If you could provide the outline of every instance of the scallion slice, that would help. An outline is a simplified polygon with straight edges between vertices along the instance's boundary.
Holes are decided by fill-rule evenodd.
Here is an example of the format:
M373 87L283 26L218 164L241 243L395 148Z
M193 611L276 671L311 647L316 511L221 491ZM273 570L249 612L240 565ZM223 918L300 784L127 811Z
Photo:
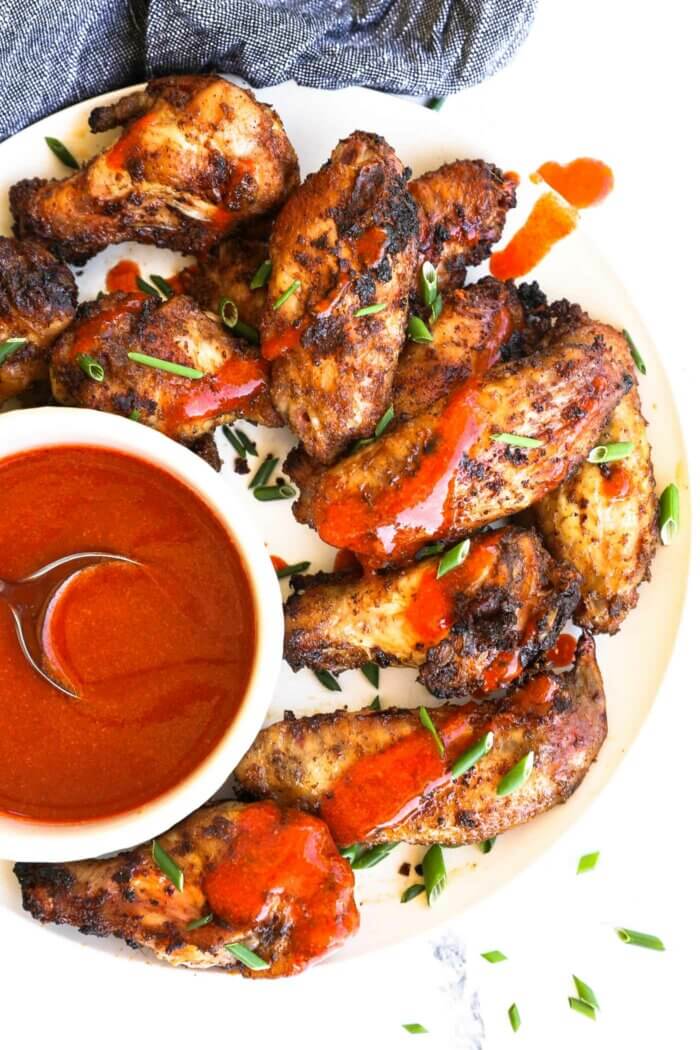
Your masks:
M435 325L441 314L443 309L444 303L442 295L439 292L431 305L430 312L430 316L429 320L431 325Z
M235 432L239 440L243 446L246 452L254 456L258 456L257 446L244 431L239 428L236 428Z
M233 300L229 298L221 297L219 304L219 314L222 322L228 329L234 329L238 323L239 315L237 306Z
M342 687L336 678L331 673L324 669L314 671L314 674L317 679L324 687L330 691L341 691Z
M382 416L377 425L374 434L375 438L380 438L394 418L394 408L391 404Z
M485 755L490 751L493 746L494 738L493 732L489 731L480 738L464 752L458 758L452 767L452 775L453 779L457 779L470 769Z
M136 421L136 422L140 421L140 411L138 408L134 408L130 413L128 418L132 421Z
M438 293L438 286L437 271L431 262L426 261L421 265L420 276L420 286L422 299L425 306L431 306L434 302Z
M659 524L661 541L665 545L669 545L675 538L680 526L680 499L678 487L672 482L663 490L659 502Z
M232 330L234 335L238 336L250 343L254 345L258 345L260 340L259 331L253 326L239 319Z
M632 451L634 446L632 442L618 442L595 446L589 453L587 458L589 463L596 464L614 462L626 458Z
M272 264L270 260L265 260L259 266L250 282L249 287L252 290L263 288L268 282L272 269Z
M499 433L491 436L491 440L513 446L528 448L534 448L541 447L544 443L542 440L520 435L509 433Z
M534 765L535 756L534 751L528 751L503 777L500 781L497 788L497 793L500 797L509 795L520 788L527 780L531 775Z
M446 887L447 877L442 848L436 844L428 849L422 860L422 867L429 907L433 906Z
M91 379L97 382L103 382L105 377L105 371L103 366L94 358L87 354L79 354L76 361L81 370Z
M596 1010L591 1004L581 999L574 997L569 997L568 1000L570 1008L575 1011L595 1021L596 1019Z
M596 867L600 854L599 850L580 856L577 867L577 874L584 873L592 870Z
M71 152L61 141L53 137L45 137L45 141L49 148L60 161L67 166L75 170L80 170L80 165Z
M127 357L136 363L149 367L161 370L172 374L191 379L200 379L204 377L205 373L200 370L174 362L157 358L138 352L128 352Z
M411 1034L427 1034L428 1030L422 1024L418 1023L406 1023L402 1025L405 1030Z
M425 891L425 885L421 883L416 883L407 887L402 894L400 900L401 903L407 903L414 899Z
M638 370L641 374L646 375L647 369L643 358L635 344L629 332L625 329L623 329L623 334L628 344L632 358Z
M270 963L265 961L253 951L240 942L230 943L224 945L225 949L231 953L234 957L249 969L255 971L262 971L270 968Z
M351 862L352 868L356 870L362 870L373 867L385 859L388 855L398 844L396 841L391 843L383 843L362 851Z
M496 841L496 837L492 837L475 844L477 849L483 854L487 854L491 852Z
M507 956L499 950L493 950L487 952L481 953L481 957L488 962L494 964L504 961L507 961Z
M310 566L310 561L304 561L288 565L276 570L277 579L283 579L298 573L306 572L306 571Z
M377 303L362 307L355 311L353 315L355 318L359 318L376 314L384 311L387 307L387 303Z
M349 846L339 848L340 855L352 864L363 851L362 844L356 843Z
M369 706L369 710L376 711L380 711L381 709L380 697L377 694Z
M213 921L213 914L211 913L197 919L192 920L186 924L185 929L187 931L191 931L202 927L209 924Z
M276 299L272 306L273 310L277 310L294 294L301 288L301 281L297 279L293 281L291 285Z
M255 489L259 487L264 487L278 464L278 458L272 456L268 454L263 461L254 475L248 486L249 489Z
M418 561L435 555L444 551L445 543L438 541L424 546L416 553L415 560Z
M424 706L420 706L419 711L419 717L421 724L432 736L435 742L436 747L442 759L445 755L445 748L430 715L428 711Z
M184 874L182 870L158 842L155 838L152 842L152 858L161 871L172 883L178 891L182 892L184 885Z
M439 111L443 106L446 100L445 98L441 97L432 97L426 104L426 106L434 111Z
M517 1032L521 1025L521 1019L518 1007L516 1003L512 1003L508 1010L508 1016L513 1032Z
M411 315L408 322L408 333L411 339L416 342L430 342L434 339L429 328L421 318L415 315Z
M0 366L18 349L29 341L25 338L11 338L4 341L0 346Z
M437 570L436 578L439 579L462 564L469 553L470 545L470 539L465 539L449 550L441 557Z
M136 278L137 287L145 294L160 300L162 299L160 292L152 285L140 276Z
M237 453L239 457L246 458L246 449L241 440L237 431L232 430L228 425L225 424L221 427L225 436Z
M360 669L362 673L365 677L375 689L378 689L379 683L380 668L376 663L372 662L365 663Z
M583 981L575 975L572 975L578 997L585 1002L589 1004L596 1009L599 1009L599 1004L593 990Z
M659 951L665 951L665 947L662 941L656 936L633 930L626 928L616 928L616 932L618 936L624 943Z
M284 485L268 486L257 485L253 490L254 497L260 501L272 501L293 499L296 495L296 491L291 485L283 484Z
M158 291L166 300L171 298L174 294L174 290L167 280L156 274L150 274L150 280Z

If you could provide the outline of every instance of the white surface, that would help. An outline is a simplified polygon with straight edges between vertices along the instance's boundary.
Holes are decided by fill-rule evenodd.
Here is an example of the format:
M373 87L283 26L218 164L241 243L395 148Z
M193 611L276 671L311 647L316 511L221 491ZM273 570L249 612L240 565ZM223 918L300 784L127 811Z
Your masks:
M594 807L542 861L503 892L451 925L441 952L456 965L433 958L436 935L353 963L323 966L298 981L268 985L220 980L141 967L139 982L120 985L123 961L100 953L100 964L82 967L78 987L68 966L55 967L59 934L44 930L41 942L28 935L0 956L6 998L5 1023L20 1022L23 1040L49 1036L55 1045L121 1045L126 1038L182 1044L211 1040L312 1047L406 1046L401 1022L420 1021L432 1030L421 1045L445 1047L531 1047L623 1046L697 1045L693 1019L697 929L693 828L698 718L690 654L697 602L692 591L684 631L655 709L623 772ZM689 6L667 3L663 19L629 3L557 3L545 0L532 35L514 64L491 82L447 103L445 121L458 119L473 141L528 142L534 163L589 154L608 160L617 174L617 191L602 208L587 215L585 222L625 280L645 316L673 379L690 448L696 439L693 358L695 236L688 237L695 170L690 152L695 117L691 87L675 80L680 69L693 70L692 33L679 27ZM568 1010L569 973L576 972L594 987L604 1007L596 1026ZM620 945L611 928L619 923L656 932L665 938L670 951L658 955ZM578 854L601 848L601 863L594 874L574 876ZM505 1009L516 998L524 1023L517 1037L509 1032ZM478 953L495 946L509 954L510 962L489 968ZM74 942L73 955L98 952Z

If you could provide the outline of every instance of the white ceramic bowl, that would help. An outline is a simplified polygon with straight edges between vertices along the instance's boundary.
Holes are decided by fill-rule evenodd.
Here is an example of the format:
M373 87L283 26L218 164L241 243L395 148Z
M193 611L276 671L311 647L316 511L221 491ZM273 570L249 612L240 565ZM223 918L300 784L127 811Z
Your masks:
M256 649L249 686L234 720L214 750L186 779L164 794L130 812L97 820L64 824L29 821L0 814L0 857L15 860L64 860L90 857L132 846L160 834L206 801L224 782L249 747L266 714L276 683L282 659L283 619L278 581L260 534L249 519L245 508L212 468L183 446L140 424L110 414L81 409L47 407L0 414L0 455L2 459L33 449L66 445L79 445L115 449L153 463L189 486L214 511L234 542L247 571L253 596L256 627Z

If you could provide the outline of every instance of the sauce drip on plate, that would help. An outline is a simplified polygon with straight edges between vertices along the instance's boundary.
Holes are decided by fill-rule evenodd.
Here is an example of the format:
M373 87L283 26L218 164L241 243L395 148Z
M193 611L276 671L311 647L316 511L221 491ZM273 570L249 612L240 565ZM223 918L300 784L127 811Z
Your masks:
M516 233L504 249L493 253L490 262L490 272L497 278L503 281L525 275L537 265L548 253L555 244L574 230L578 219L577 212L565 204L553 193L545 193L535 203L524 225Z
M106 290L110 293L119 292L135 292L139 291L137 280L140 276L140 267L134 260L125 259L120 261L110 268L106 276L105 283Z
M542 164L532 178L538 181L543 180L576 208L586 208L601 203L613 189L614 177L611 168L603 162L594 158L582 157L563 165L551 160Z

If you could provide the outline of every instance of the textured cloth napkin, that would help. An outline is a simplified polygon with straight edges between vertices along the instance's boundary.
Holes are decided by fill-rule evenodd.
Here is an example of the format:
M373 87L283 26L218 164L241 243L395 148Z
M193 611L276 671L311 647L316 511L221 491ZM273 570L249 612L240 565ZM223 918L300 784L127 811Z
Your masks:
M182 0L0 0L0 34L3 76L0 88L0 139L62 107L110 89L174 71L217 71L237 74L258 87L292 79L308 87L335 88L357 84L388 91L415 94L444 95L479 82L503 66L526 36L537 0Z

